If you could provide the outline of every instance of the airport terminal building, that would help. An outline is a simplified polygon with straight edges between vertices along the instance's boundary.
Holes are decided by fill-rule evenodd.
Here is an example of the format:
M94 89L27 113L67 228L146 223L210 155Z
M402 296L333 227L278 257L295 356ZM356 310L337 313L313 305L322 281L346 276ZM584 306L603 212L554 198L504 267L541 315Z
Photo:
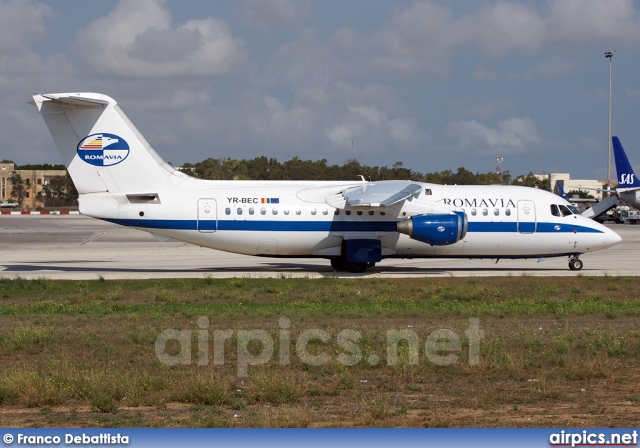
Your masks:
M42 169L28 170L15 170L15 163L0 163L0 201L16 201L20 203L20 208L25 209L34 209L43 206L42 194L44 186L49 184L52 178L66 175L66 170L46 170ZM22 198L18 198L14 191L14 187L12 179L21 179L22 183Z

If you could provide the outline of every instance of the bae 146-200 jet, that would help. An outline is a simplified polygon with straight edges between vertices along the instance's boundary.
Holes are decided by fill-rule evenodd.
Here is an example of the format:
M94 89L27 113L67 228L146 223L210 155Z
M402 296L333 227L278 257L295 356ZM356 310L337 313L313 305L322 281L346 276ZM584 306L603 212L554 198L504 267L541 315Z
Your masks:
M182 173L163 161L111 97L97 93L34 94L32 103L39 109L79 193L80 212L85 215L146 231L159 236L219 250L250 255L273 257L311 257L329 259L334 269L362 272L386 258L487 258L498 259L568 257L570 270L582 270L581 254L608 248L620 242L620 236L601 224L582 216L565 200L549 192L519 186L447 186L409 181L217 181L197 179Z

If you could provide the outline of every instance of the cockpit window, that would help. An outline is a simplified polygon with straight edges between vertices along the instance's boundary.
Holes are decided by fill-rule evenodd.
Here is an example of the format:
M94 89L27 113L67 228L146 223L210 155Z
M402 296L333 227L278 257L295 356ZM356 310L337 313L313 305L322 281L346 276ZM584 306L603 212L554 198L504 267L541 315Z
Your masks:
M573 214L571 210L566 206L562 205L559 205L560 212L561 212L563 216L568 216Z
M557 205L555 204L551 204L550 209L551 207L551 214L554 216L561 216Z
M567 206L572 213L575 214L580 214L579 210L574 206L572 205L568 205L570 206Z

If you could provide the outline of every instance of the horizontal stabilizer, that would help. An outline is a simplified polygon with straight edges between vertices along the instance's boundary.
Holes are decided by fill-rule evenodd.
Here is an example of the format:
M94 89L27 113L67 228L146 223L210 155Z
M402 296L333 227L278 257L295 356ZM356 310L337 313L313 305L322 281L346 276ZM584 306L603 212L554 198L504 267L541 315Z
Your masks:
M69 93L67 94L43 94L38 96L51 102L50 104L63 108L103 108L110 103L109 99L104 98L100 98L102 95L92 97L84 96L80 93ZM35 100L28 102L35 106L37 105Z

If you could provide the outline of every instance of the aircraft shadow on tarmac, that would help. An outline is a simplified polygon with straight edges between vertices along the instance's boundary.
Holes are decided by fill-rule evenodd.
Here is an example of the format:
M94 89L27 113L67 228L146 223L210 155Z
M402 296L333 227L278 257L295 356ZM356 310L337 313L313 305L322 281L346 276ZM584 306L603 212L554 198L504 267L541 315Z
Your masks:
M235 272L244 274L283 271L291 273L302 273L307 272L325 275L333 273L343 276L364 276L360 274L353 274L345 272L336 272L329 266L320 266L316 264L273 262L260 265L236 267L230 266L221 268L209 267L183 269L177 268L150 268L82 266L30 264L10 264L0 265L3 269L0 273L40 272L91 272L100 273L104 272L119 273L193 273L197 272L206 273L228 273ZM364 275L387 274L434 274L452 272L511 272L515 271L528 272L551 272L565 269L558 268L528 267L500 267L493 265L489 267L485 266L479 267L456 267L442 268L407 266L390 266L378 265L368 271Z

